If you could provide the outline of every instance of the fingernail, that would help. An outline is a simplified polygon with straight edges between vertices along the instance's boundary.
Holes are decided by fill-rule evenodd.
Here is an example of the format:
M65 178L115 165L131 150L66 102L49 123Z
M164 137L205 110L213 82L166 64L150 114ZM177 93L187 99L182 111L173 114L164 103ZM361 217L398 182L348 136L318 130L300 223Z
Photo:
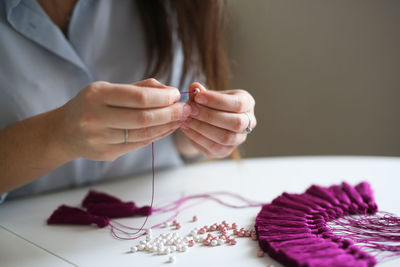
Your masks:
M190 105L186 104L183 106L183 115L184 117L188 117L192 112L192 107Z
M207 98L202 94L197 95L195 97L195 101L201 104L206 104L207 102Z
M199 93L200 91L200 89L199 88L195 88L192 93L195 95Z
M194 104L191 105L192 109L191 114L193 116L197 116L199 112L198 107Z
M181 95L180 96L180 92L176 90L174 90L174 100L175 102L179 100Z

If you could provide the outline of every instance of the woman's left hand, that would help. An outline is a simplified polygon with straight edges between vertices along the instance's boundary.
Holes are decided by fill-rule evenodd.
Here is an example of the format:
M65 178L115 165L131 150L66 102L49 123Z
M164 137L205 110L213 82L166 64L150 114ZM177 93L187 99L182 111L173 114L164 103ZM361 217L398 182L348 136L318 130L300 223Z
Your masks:
M192 107L192 113L186 121L180 128L190 140L193 146L208 157L217 158L225 157L231 154L234 149L246 140L248 132L248 127L253 130L256 125L256 119L254 113L255 100L247 91L241 90L236 90L216 91L206 90L201 84L196 82L190 86L189 91L193 92L197 87L200 91L196 94L190 94L190 104Z

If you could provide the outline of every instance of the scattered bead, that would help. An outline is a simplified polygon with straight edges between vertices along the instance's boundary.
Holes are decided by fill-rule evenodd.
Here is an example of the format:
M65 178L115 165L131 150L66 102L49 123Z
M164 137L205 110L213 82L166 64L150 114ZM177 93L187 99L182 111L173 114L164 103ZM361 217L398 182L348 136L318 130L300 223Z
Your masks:
M264 251L260 250L259 250L257 254L257 257L264 257Z
M251 234L251 238L254 242L255 241L257 240L257 236L255 232L252 232Z
M236 245L237 241L234 237L249 237L253 240L257 240L257 235L253 228L249 229L242 228L238 229L237 223L228 224L225 220L220 223L215 223L201 227L203 228L193 228L186 236L181 236L178 231L171 231L167 233L163 233L153 239L153 229L147 229L144 236L144 240L139 241L138 245L130 248L131 253L134 253L138 251L144 251L160 255L166 255L179 252L184 252L193 247L197 244L212 247L221 246L225 243L229 245ZM176 219L172 223L168 222L164 224L160 227L165 228L172 225L177 230L181 229L182 225ZM193 216L192 220L194 222L198 220L197 216ZM257 256L261 255L262 251L258 251Z
M165 228L169 227L170 225L171 227L171 223L169 222L165 222L162 227Z
M174 263L176 259L175 260L175 256L170 256L169 259L169 263Z

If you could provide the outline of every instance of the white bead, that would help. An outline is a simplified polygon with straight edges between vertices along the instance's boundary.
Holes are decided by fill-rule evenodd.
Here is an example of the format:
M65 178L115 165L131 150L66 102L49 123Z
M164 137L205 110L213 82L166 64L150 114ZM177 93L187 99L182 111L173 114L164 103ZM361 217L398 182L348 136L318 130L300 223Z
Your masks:
M175 260L175 255L174 257L173 255L169 257L169 262L171 263L175 262L176 258Z
M142 245L146 245L147 242L145 240L141 240L140 243Z
M177 249L177 247L176 246L172 246L170 247L171 251L171 252L175 252Z
M146 232L146 234L151 235L152 233L152 229L147 229Z
M138 249L135 245L134 247L131 247L130 250L133 254L134 253L138 251Z
M189 246L184 245L184 247L183 245L181 251L183 252L187 251L188 247Z
M185 243L189 242L190 239L188 237L184 237L183 240Z
M217 243L218 241L218 245L223 245L224 244L224 240L222 239L218 239Z
M216 246L218 244L216 240L215 239L211 241L211 245L214 246Z
M141 244L137 246L138 250L140 251L144 250L145 246L142 244Z

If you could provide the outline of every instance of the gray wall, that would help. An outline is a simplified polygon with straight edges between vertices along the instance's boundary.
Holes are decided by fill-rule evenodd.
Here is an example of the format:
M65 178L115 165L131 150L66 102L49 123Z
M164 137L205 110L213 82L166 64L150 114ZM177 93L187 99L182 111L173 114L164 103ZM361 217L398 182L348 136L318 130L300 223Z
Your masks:
M228 45L233 74L233 87L247 89L252 93L256 100L256 113L259 124L243 147L245 157L288 155L337 154L346 155L400 155L400 1L344 0L303 0L299 1L279 0L227 0L230 16L228 30Z

